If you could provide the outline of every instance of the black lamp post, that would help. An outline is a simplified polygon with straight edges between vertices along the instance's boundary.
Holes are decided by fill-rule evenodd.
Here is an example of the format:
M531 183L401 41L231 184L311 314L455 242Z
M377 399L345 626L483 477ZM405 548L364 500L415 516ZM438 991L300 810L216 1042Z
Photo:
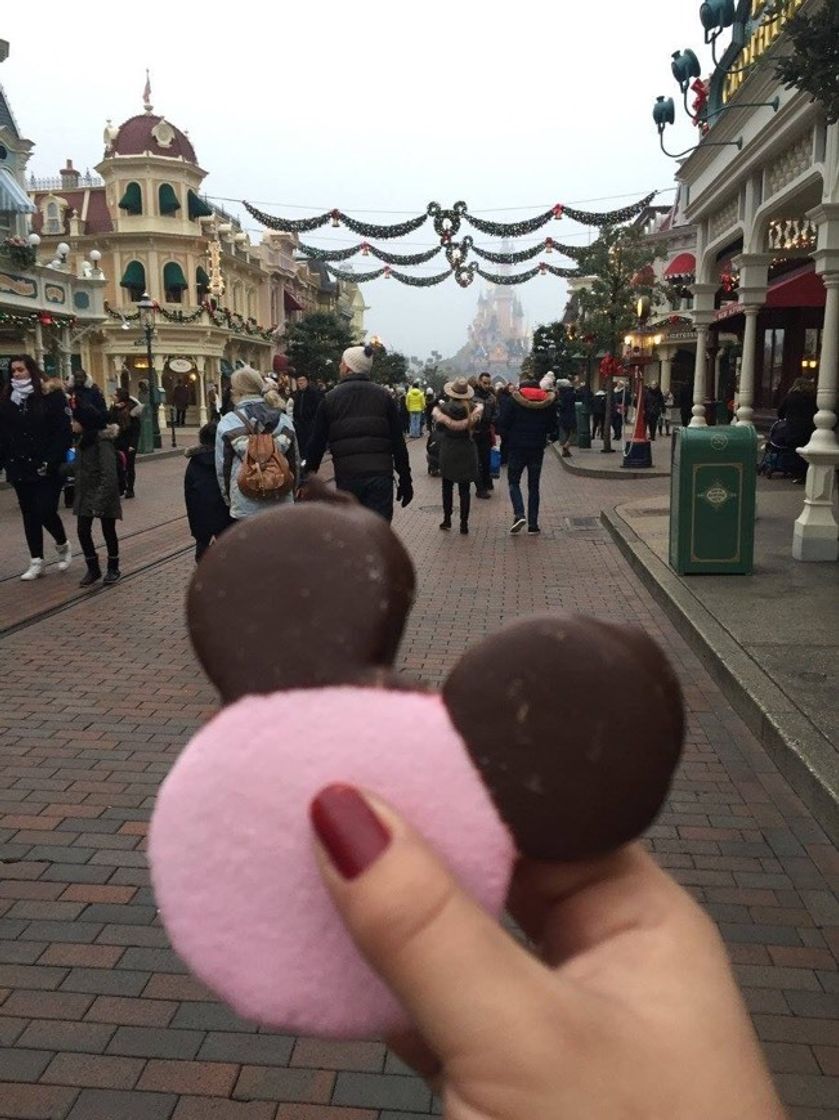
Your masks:
M146 290L137 304L140 315L140 324L145 338L147 358L149 373L149 403L151 411L153 442L154 449L161 449L162 443L158 412L158 404L159 400L155 367L153 363L152 348L152 343L155 327L155 314L156 306Z

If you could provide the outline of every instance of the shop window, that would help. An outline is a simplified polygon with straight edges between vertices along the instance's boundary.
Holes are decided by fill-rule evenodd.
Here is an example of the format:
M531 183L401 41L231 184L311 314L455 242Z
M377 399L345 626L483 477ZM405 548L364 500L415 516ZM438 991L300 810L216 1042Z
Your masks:
M775 328L764 331L763 364L761 384L762 388L761 398L766 403L776 403L776 399L783 375L784 346L785 332L783 328Z

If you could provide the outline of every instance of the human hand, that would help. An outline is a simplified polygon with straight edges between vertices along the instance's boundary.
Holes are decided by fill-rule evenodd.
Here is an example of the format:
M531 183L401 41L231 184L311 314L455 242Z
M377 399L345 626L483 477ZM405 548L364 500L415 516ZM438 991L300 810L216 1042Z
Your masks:
M321 873L342 918L362 953L398 996L415 1024L416 1033L388 1041L442 1095L446 1120L613 1120L641 1116L649 1120L783 1120L783 1115L714 925L693 901L636 843L600 859L568 864L521 861L508 897L511 913L537 948L535 956L515 941L462 891L424 841L386 805L343 785L321 790L311 809Z
M413 499L414 493L412 483L410 480L400 480L397 486L396 495L396 500L401 502L403 508L408 506Z

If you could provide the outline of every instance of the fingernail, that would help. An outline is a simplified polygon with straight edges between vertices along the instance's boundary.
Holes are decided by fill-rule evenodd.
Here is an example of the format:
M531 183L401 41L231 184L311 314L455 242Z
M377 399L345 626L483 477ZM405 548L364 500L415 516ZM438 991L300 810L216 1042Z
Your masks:
M310 817L316 834L328 853L333 864L345 879L354 879L369 867L389 845L392 836L356 789L348 785L334 784L321 790L313 800L310 807Z

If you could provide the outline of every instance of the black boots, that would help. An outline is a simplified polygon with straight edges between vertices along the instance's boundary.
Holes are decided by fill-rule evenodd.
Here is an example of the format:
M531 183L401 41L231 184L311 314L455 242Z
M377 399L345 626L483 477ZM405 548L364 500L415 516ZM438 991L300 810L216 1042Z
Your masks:
M102 577L102 573L97 555L85 557L88 571L79 583L79 587L88 587L99 581ZM103 580L103 585L108 586L113 584L121 578L118 556L108 556L107 570Z
M103 581L103 585L108 586L118 581L121 577L121 573L119 569L119 556L108 556L107 571Z
M445 515L443 520L438 527L442 530L447 531L451 529L451 519L450 515Z
M97 555L87 556L85 558L87 566L87 571L85 575L79 582L79 587L86 587L95 583L101 578L102 574Z

